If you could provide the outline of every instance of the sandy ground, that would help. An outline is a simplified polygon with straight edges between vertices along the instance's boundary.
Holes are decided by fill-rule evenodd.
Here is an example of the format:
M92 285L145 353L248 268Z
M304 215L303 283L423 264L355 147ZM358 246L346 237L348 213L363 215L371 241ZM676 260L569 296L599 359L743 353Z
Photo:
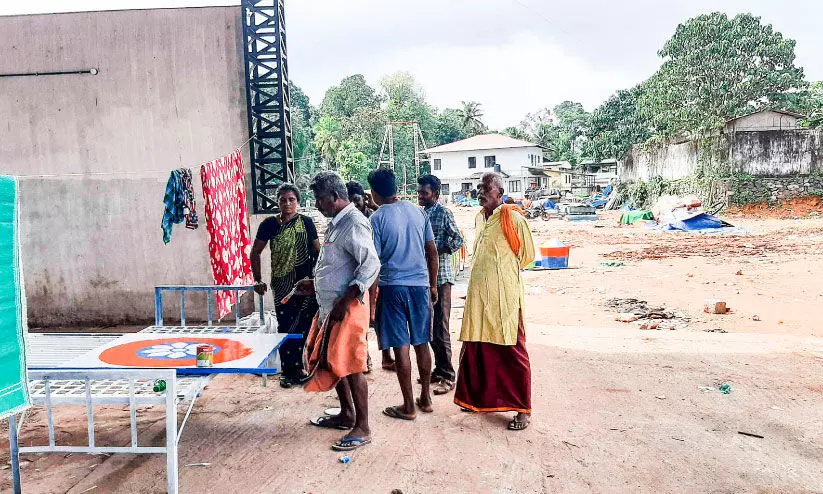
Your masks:
M343 465L328 447L340 434L311 427L306 421L337 402L332 394L317 395L262 386L258 377L220 376L211 383L196 406L180 442L180 492L302 493L405 492L823 492L823 332L818 317L823 295L817 276L823 272L823 220L729 219L752 232L744 236L708 236L656 233L637 227L617 228L614 214L594 223L534 220L536 244L555 237L573 246L570 270L525 273L529 347L533 371L534 420L530 429L517 434L505 430L506 414L477 415L460 412L449 396L435 398L435 413L404 423L382 416L378 410L401 401L394 375L379 370L369 376L374 443L351 454L351 462ZM160 457L57 455L25 456L23 476L26 493L163 492L166 462ZM615 297L640 299L678 314L676 330L641 330L637 324L617 322L606 301ZM97 440L111 445L128 442L127 410L99 407ZM82 410L63 409L58 412L59 442L79 441L86 433ZM141 444L163 442L161 409L141 410ZM43 412L34 410L22 435L22 443L45 438ZM705 298L724 298L734 311L722 316L702 313ZM455 214L471 239L473 211L460 209ZM458 331L462 312L457 307L452 314L452 333ZM455 288L454 305L460 307L465 281ZM729 382L732 392L724 396L715 387ZM0 490L10 490L5 469ZM741 431L764 437L741 436Z

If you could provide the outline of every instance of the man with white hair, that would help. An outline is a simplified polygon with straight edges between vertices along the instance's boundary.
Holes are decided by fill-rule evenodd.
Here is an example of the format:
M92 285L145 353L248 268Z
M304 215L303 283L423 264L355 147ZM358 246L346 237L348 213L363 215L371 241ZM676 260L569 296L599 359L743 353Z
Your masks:
M310 377L304 388L308 391L324 392L336 388L342 411L336 415L318 417L310 422L319 427L350 431L331 446L335 451L351 451L372 441L368 417L368 387L364 374L367 370L367 349L366 336L370 313L368 291L377 278L380 270L380 263L372 241L372 231L369 222L349 200L348 191L341 177L333 172L319 172L310 183L319 211L330 220L315 268L314 279L301 281L297 285L296 295L316 294L319 312L308 335L304 358Z
M509 430L522 430L529 426L531 413L531 380L529 356L525 346L525 330L523 322L524 291L520 271L533 261L535 252L533 240L527 223L517 206L504 204L502 199L504 192L502 177L496 173L487 173L482 176L478 191L478 200L483 209L476 218L476 234L473 263L465 306L460 339L463 343L460 360L454 402L464 409L477 412L492 412L513 411L518 413L508 424Z

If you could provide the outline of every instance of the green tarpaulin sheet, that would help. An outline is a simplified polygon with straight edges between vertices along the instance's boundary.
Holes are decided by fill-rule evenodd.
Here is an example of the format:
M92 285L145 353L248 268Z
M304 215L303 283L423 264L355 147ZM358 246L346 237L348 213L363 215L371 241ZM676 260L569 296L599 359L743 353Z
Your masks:
M27 384L24 335L27 331L22 276L19 259L17 181L12 177L0 176L0 364L0 420L23 410L30 405Z
M649 211L639 210L629 211L623 213L620 220L620 223L629 225L641 220L654 220L653 214Z

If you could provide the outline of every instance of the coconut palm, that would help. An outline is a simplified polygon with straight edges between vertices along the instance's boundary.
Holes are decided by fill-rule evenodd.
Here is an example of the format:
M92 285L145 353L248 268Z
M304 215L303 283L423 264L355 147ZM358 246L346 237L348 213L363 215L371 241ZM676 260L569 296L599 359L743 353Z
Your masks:
M473 136L485 132L486 128L485 124L482 121L483 114L480 103L473 101L461 101L462 108L458 110L465 131L471 136Z

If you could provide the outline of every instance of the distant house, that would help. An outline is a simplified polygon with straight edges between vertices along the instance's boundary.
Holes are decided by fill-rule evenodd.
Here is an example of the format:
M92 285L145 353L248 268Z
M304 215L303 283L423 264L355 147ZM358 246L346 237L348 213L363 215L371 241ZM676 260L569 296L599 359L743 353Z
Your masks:
M727 121L724 127L724 133L781 130L791 130L801 128L798 122L806 117L804 115L782 110L762 110L745 115Z
M548 177L548 181L539 187L546 187L563 191L571 191L573 172L573 167L569 161L556 161L554 162L545 162L543 165L543 173Z
M581 172L594 176L593 182L595 186L605 187L616 182L618 177L618 161L615 159L608 159L600 162L586 161L580 163Z
M523 196L525 189L541 180L547 178L542 170L543 150L539 145L500 134L485 134L424 150L430 155L431 172L440 179L443 186L443 195L448 196L476 188L480 181L480 176L487 171L493 171L498 164L504 177L506 193L516 197Z

